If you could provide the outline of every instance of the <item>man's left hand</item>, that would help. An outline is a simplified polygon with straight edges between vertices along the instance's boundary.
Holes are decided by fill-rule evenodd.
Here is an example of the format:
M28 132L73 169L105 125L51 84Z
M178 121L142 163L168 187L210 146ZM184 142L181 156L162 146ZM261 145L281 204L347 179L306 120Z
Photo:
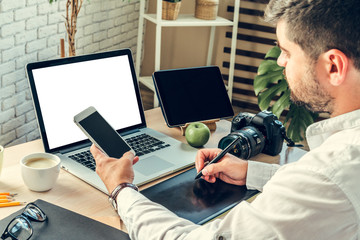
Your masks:
M104 183L110 194L120 183L132 183L134 178L133 164L135 164L139 159L139 157L134 155L130 152L125 153L120 159L112 158L107 156L99 149L93 144L90 149L90 150L95 159L96 163L96 171Z

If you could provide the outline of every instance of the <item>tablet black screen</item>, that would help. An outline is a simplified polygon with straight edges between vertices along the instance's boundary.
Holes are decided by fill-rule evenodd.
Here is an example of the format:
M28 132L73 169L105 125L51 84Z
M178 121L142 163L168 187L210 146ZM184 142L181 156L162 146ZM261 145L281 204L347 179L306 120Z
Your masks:
M244 186L238 186L225 183L219 179L214 183L209 183L202 179L194 180L196 173L196 169L193 168L174 177L141 191L141 193L151 200L162 205L180 217L187 219L197 224L203 224L229 210L235 206L240 202L248 199L259 192L256 190L249 190Z
M216 119L233 117L234 114L219 68L215 66L207 66L209 67L188 68L184 69L164 70L158 71L153 74L153 78L159 99L166 121L169 126L180 126L192 122Z

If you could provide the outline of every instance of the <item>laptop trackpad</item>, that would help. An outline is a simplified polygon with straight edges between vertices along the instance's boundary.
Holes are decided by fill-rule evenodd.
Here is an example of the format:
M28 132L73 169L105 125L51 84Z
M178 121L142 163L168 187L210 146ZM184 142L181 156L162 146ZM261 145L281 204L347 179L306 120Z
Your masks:
M134 165L134 169L142 174L146 176L159 172L172 166L173 166L173 164L160 158L156 156L150 156L148 157L140 160Z

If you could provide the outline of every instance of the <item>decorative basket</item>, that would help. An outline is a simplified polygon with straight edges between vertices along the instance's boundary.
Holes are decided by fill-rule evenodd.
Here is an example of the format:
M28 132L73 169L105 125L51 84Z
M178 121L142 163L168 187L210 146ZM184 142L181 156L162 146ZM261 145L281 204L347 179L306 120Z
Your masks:
M195 11L195 17L201 19L208 20L212 20L216 19L218 11L218 8L219 0L196 0Z
M162 3L162 19L167 20L176 20L178 16L180 10L181 2L182 1L176 2L171 2L163 0Z

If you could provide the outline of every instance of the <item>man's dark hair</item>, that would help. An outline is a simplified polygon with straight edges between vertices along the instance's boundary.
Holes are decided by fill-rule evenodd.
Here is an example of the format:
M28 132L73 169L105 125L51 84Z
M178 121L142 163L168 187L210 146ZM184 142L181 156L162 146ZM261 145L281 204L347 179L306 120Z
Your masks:
M268 5L264 17L265 21L275 24L280 20L284 20L287 25L287 38L300 46L313 60L317 60L319 55L331 49L337 49L341 51L354 62L355 67L360 70L360 4L359 0L271 0Z

